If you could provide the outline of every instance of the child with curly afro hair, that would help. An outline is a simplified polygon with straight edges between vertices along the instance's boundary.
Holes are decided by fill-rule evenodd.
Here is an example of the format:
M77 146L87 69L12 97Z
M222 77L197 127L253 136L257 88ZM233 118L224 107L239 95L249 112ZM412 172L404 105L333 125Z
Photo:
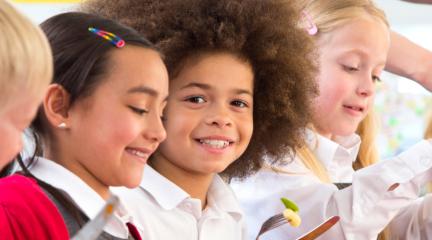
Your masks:
M315 80L318 70L314 45L306 30L298 25L301 9L297 9L290 1L282 0L158 0L88 0L79 5L79 11L95 13L121 22L137 30L154 44L163 55L170 77L170 98L163 114L167 137L149 161L144 171L143 181L138 189L130 190L123 188L115 190L122 200L126 209L136 220L135 224L144 239L246 239L245 217L238 201L230 187L221 179L243 179L255 173L265 165L278 166L289 163L295 156L296 150L303 147L306 123L311 122L313 98L318 95L318 88Z

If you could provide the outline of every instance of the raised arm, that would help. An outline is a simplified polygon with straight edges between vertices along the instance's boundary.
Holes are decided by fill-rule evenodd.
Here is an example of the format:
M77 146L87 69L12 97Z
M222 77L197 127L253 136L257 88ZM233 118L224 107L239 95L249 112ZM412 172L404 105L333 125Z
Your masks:
M432 0L403 0L403 1L415 3L421 3L428 4L432 4Z
M412 42L403 36L393 31L390 32L391 42L390 49L385 70L410 79L415 81L430 91L432 91L432 52ZM432 0L415 0L418 1L427 1L432 3Z

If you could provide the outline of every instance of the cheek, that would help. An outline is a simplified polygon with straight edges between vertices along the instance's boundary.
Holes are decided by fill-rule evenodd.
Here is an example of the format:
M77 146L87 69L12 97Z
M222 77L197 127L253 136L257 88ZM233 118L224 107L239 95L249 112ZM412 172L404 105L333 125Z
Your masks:
M253 132L253 117L252 113L251 113L246 116L239 118L236 122L236 123L240 137L240 144L242 145L246 145L244 150L245 150L251 139Z
M168 107L164 113L167 119L164 123L164 128L165 126L167 136L165 141L160 144L162 145L165 143L174 141L175 145L178 146L188 142L187 140L191 137L192 132L197 125L199 121L200 117L197 113L198 111L191 110L171 107Z
M350 87L347 80L344 78L343 74L339 73L335 71L330 72L330 71L326 72L324 71L320 80L320 95L317 97L316 102L319 108L317 110L320 114L327 113L333 110L337 107L340 106L343 100L350 92Z
M111 109L96 111L88 111L80 124L83 126L78 133L86 144L100 150L107 155L113 154L114 156L110 156L111 158L116 156L123 151L125 147L136 139L140 132L139 121L137 116L132 116L134 114L120 109Z

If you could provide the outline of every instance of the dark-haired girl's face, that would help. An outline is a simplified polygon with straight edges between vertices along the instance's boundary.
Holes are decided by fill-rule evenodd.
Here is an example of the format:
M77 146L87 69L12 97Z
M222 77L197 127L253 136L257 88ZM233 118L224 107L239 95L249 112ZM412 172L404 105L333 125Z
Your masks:
M168 74L161 58L155 51L139 47L127 45L123 48L114 50L111 54L110 72L107 78L103 79L91 96L77 101L68 111L66 129L58 128L58 135L61 139L62 147L67 155L68 160L60 163L76 174L89 184L93 181L97 181L106 186L125 186L131 188L137 187L141 180L144 167L149 156L165 138L166 134L162 124L162 113L167 101L168 91Z
M170 169L178 169L192 173L204 174L221 172L230 164L242 155L249 143L253 132L253 73L250 65L234 56L226 54L214 54L202 57L197 63L186 64L174 80L170 80L170 100L163 114L167 119L164 125L167 131L167 138L160 146L155 156L154 163L156 170L160 170L161 165L170 165Z

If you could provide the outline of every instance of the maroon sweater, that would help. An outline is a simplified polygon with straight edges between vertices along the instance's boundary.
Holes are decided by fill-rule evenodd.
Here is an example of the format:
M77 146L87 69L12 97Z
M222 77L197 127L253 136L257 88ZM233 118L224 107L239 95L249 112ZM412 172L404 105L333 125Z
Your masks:
M68 231L66 226L60 213L52 202L39 187L34 179L29 178L19 175L15 175L0 180L0 238L9 240L25 240L38 239L42 240L49 239L57 240L69 239Z

